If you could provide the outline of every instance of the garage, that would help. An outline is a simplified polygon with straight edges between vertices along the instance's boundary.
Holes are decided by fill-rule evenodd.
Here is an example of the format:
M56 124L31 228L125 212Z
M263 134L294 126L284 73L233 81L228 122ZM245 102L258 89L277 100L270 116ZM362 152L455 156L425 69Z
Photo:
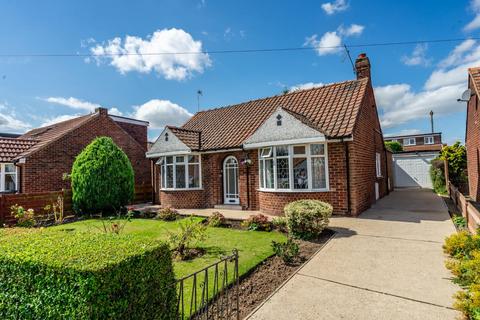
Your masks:
M394 183L396 188L416 187L421 188L432 188L432 183L429 171L431 166L430 162L438 156L438 152L412 152L410 153L401 153L393 154L394 170Z

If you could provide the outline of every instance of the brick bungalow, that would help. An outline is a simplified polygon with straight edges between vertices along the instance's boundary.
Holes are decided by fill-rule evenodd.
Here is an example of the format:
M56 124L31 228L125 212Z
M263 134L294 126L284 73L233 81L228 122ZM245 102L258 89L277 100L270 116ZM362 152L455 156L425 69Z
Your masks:
M100 108L94 113L61 122L45 127L34 129L18 137L0 137L0 193L32 193L50 191L56 191L70 188L69 182L63 179L63 175L70 172L75 157L94 139L100 136L109 136L129 157L135 172L135 185L151 185L151 169L149 161L144 157L147 150L147 130L148 122L111 115L109 115L106 109Z
M361 54L356 61L357 79L306 90L301 90L221 108L198 112L181 127L167 126L146 155L156 162L154 187L157 201L163 205L178 208L199 208L226 207L256 210L280 216L286 203L300 199L319 199L332 204L336 214L358 215L378 199L388 193L387 153L385 149L370 77L370 63L366 54Z
M468 172L469 194L472 199L476 201L480 201L480 125L479 127L480 119L480 113L478 109L479 105L480 83L480 67L468 69L468 87L471 91L471 94L467 104L466 130L465 139L465 143L467 151L467 168Z

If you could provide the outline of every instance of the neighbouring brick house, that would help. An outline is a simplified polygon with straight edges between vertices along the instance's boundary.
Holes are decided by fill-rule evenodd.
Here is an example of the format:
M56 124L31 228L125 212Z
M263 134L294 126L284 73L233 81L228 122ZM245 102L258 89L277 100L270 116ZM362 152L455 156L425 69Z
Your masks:
M94 113L32 130L18 137L0 137L0 193L31 193L62 190L70 187L68 180L63 179L64 173L70 173L74 159L94 138L101 136L109 136L128 155L135 172L135 185L151 185L151 169L150 162L144 157L147 150L147 130L148 122L111 115L109 115L106 109L100 108Z
M442 136L441 132L436 132L434 133L428 133L407 135L393 136L385 137L385 142L391 141L395 141L401 144L404 152L423 152L425 151L430 152L437 151L441 151L443 145L442 140Z
M146 155L157 163L154 169L156 201L165 206L180 208L199 208L226 207L256 210L271 214L282 215L284 205L297 199L318 199L331 203L338 214L358 215L378 199L388 193L389 180L387 166L389 156L385 149L370 77L370 61L363 53L356 61L357 79L306 90L300 90L277 96L245 102L240 104L199 112L181 127L167 126Z
M472 199L476 201L480 201L480 131L480 114L479 110L480 78L480 67L468 69L468 87L471 91L470 97L468 101L467 108L465 143L467 151L467 168L468 172L469 194Z

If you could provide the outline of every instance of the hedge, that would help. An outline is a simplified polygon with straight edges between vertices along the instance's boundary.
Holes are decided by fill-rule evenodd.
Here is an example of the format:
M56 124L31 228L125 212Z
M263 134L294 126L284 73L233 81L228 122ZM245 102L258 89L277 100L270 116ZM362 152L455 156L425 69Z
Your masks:
M116 145L110 137L99 137L94 140L77 156L72 167L71 179L73 208L79 213L93 214L100 213L114 213L131 202L134 198L134 171L130 161L125 152Z
M72 232L65 230L53 230L43 229L25 230L5 229L0 231L0 319L171 319L176 317L176 294L172 262L168 245L164 243L141 240L130 235Z

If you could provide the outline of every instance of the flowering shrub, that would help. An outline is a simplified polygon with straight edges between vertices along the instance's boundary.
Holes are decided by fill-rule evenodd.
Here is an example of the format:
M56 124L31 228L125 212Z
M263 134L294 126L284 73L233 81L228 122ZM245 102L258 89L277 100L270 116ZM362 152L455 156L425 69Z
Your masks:
M329 222L329 218L332 214L333 208L330 204L317 200L300 200L289 203L284 209L287 221L287 228L289 233L296 238L307 239L317 238L327 226Z
M224 225L225 225L225 219L224 215L219 212L213 212L211 216L209 216L208 221L208 225L211 227L220 227Z
M250 215L250 217L246 220L242 222L242 226L252 231L271 231L272 227L271 223L265 215L261 214L256 214L258 215Z
M12 206L11 207L11 215L15 217L16 220L17 218L17 225L18 227L22 227L29 228L34 227L35 223L34 214L34 210L32 209L25 210L22 206L16 204Z
M158 211L156 217L156 219L159 219L165 221L173 221L177 219L179 214L177 213L179 212L174 209L169 207L165 208L163 208Z

